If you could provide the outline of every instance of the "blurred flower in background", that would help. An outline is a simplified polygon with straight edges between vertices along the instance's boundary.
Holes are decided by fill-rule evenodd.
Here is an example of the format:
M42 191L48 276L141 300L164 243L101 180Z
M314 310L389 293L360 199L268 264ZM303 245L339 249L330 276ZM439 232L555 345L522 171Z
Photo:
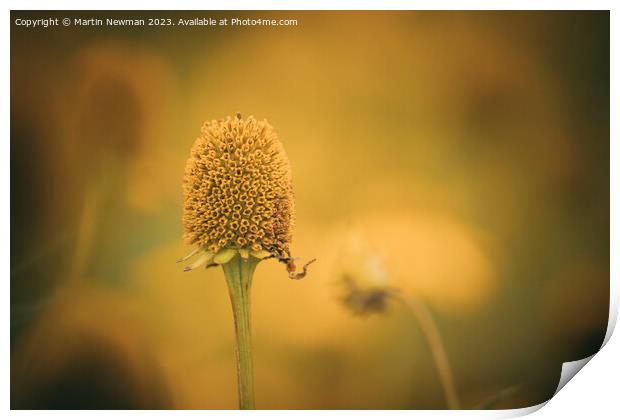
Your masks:
M339 261L342 265L342 271L339 275L344 289L343 303L355 314L364 315L376 312L382 312L386 310L389 287L389 274L380 256L373 252L362 237L361 233L352 231L345 238L345 243L342 253L339 257Z
M422 300L416 296L405 297L396 290L390 288L388 284L389 273L375 252L370 251L370 246L361 239L358 231L348 236L341 259L346 263L340 276L346 291L343 302L347 308L357 315L364 315L385 312L387 305L392 301L397 301L404 304L411 312L416 323L420 329L429 348L444 392L447 408L454 409L459 409L459 399L453 375L440 332L430 312Z

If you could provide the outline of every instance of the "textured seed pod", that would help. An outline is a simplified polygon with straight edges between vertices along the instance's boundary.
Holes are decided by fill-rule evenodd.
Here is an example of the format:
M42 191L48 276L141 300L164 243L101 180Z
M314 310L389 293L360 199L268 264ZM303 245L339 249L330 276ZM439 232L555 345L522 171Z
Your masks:
M183 183L184 203L183 221L185 242L198 246L192 256L200 251L204 252L201 263L209 263L216 257L215 263L223 263L233 254L227 250L237 250L243 256L250 254L259 257L271 255L281 258L290 258L290 244L294 204L290 166L286 153L275 132L266 120L258 121L251 116L243 120L239 114L235 117L206 122L192 148L190 157L187 161Z

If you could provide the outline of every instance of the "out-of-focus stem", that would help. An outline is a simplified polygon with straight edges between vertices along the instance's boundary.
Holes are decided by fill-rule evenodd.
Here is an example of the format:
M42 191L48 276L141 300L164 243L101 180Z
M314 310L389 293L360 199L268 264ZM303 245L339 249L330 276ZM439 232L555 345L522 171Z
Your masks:
M238 254L222 267L224 271L228 286L233 311L236 339L237 384L239 405L239 409L254 409L253 367L252 360L250 300L251 284L254 271L259 260L253 257L242 259Z
M458 396L452 371L439 330L431 313L423 301L415 297L407 299L396 293L392 293L391 296L405 304L410 310L419 325L423 335L430 349L444 394L448 409L459 409L460 405Z

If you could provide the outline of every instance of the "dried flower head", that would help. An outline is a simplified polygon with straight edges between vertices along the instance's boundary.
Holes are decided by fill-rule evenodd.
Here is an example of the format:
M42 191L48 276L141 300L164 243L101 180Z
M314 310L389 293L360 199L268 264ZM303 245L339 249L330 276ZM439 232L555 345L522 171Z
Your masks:
M223 120L214 120L205 123L191 150L191 154L186 164L183 186L184 198L183 222L185 242L198 246L183 261L198 254L200 258L186 270L203 265L224 264L229 261L238 253L246 259L252 256L259 259L273 257L292 266L291 278L295 274L290 251L294 206L290 164L283 147L271 125L266 120L258 121L252 116L244 119L238 114Z
M356 315L365 315L383 312L387 309L388 297L396 291L390 287L390 276L381 257L370 246L369 242L365 240L359 232L351 231L346 235L340 261L342 265L340 279L344 290L342 301L347 308Z
M345 290L342 300L346 307L352 312L357 315L364 315L383 312L387 309L387 301L389 296L396 291L390 287L382 280L386 274L378 259L373 258L366 261L360 269L353 272L349 271L342 272L341 279Z

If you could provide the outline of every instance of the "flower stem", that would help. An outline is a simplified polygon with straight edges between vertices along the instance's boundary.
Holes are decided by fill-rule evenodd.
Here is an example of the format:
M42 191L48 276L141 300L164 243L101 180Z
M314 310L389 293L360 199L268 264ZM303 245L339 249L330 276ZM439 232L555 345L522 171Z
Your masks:
M244 260L237 254L228 262L222 266L224 271L228 286L234 318L236 341L237 384L239 405L239 409L254 409L254 396L251 337L250 295L253 273L259 260L253 257Z
M439 330L429 310L422 300L415 298L406 299L398 294L392 294L392 296L406 305L410 310L419 325L432 354L435 365L444 394L448 409L459 409L460 404L452 371Z

